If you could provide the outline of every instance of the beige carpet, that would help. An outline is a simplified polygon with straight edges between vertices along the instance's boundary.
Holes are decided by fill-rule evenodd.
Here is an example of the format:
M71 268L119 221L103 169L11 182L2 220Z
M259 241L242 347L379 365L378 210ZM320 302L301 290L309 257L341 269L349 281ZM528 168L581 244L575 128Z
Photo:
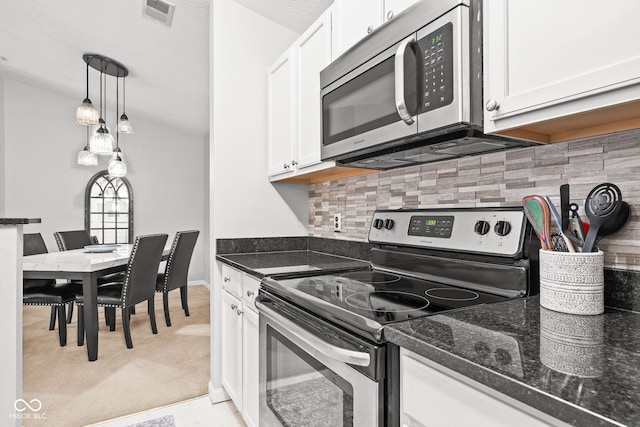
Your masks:
M23 311L23 397L27 402L38 398L43 404L39 413L40 419L24 419L24 426L60 426L69 427L82 426L208 394L207 387L210 376L210 333L209 290L204 286L189 286L189 299L190 318L185 316L180 304L180 295L178 290L170 292L170 308L172 327L167 327L164 320L161 294L156 294L156 315L158 334L152 335L146 304L137 305L136 314L131 317L131 332L134 349L127 349L123 337L120 313L117 309L117 329L111 333L104 323L103 309L99 310L100 320L98 361L88 362L85 346L77 347L77 319L75 309L72 323L68 324L68 341L66 347L59 347L57 330L48 331L49 307L24 306Z

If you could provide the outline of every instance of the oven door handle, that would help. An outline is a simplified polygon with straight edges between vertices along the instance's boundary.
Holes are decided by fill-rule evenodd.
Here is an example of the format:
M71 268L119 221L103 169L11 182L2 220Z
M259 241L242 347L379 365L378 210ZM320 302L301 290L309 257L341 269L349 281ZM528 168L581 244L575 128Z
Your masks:
M404 84L404 58L405 52L410 43L416 42L416 37L412 35L401 42L396 50L394 62L395 84L395 96L396 110L403 121L408 125L414 124L414 120L407 108L404 93L405 89Z
M256 299L255 304L260 312L285 328L299 339L308 345L321 353L341 362L353 365L362 366L368 366L370 363L370 356L368 353L349 350L330 344L309 332L293 322L286 318Z

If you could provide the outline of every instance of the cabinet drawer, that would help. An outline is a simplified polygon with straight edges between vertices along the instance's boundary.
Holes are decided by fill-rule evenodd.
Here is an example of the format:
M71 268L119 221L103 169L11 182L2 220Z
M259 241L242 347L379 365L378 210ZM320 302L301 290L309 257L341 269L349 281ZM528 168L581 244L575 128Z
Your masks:
M245 275L243 279L243 291L242 300L243 298L244 307L249 309L255 312L257 312L254 302L256 296L257 296L260 283L260 280L252 276Z
M243 273L227 265L223 264L221 270L222 274L223 288L233 295L238 298L242 298L243 280Z

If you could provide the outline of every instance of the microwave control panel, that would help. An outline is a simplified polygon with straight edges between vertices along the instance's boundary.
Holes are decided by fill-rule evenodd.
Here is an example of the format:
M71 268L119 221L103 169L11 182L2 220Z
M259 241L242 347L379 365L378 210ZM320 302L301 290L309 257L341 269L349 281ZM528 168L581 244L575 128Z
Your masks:
M423 65L423 83L422 104L419 109L422 113L430 111L452 103L454 98L453 87L454 74L453 71L453 25L449 23L420 39L417 43L423 58L422 65Z

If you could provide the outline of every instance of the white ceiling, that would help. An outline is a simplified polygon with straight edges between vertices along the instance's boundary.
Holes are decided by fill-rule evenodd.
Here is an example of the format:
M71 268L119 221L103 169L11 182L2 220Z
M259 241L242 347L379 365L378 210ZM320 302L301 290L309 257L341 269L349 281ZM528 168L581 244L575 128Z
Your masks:
M0 61L0 74L30 84L76 98L79 105L85 94L85 64L82 59L83 54L89 52L101 54L117 60L130 70L126 81L126 112L135 128L136 117L158 123L162 123L191 134L205 136L209 131L209 0L167 0L175 6L172 25L167 26L142 14L143 0L0 0L0 57L5 57L7 61ZM333 0L235 0L240 4L300 34L326 9ZM92 70L90 74L90 96L95 106L99 104L99 73ZM107 80L109 106L115 109L115 79L110 76Z

